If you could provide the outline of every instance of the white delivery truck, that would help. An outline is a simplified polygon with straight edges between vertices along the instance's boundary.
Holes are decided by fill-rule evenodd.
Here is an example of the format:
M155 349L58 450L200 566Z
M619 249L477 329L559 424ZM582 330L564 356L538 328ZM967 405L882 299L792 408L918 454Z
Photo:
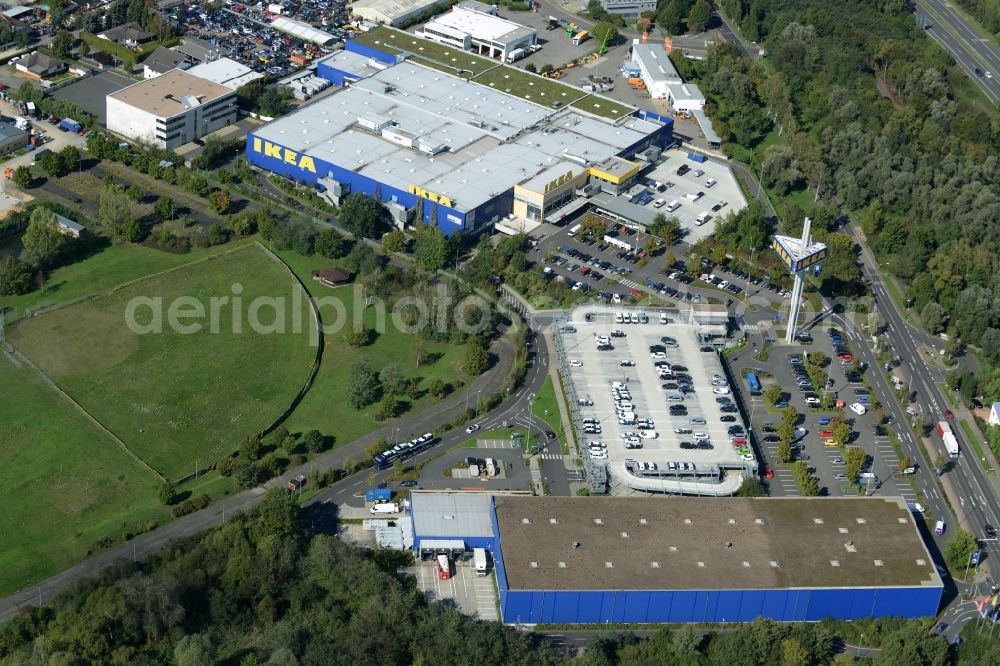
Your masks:
M582 225L581 224L577 224L570 228L568 234L570 237L574 237L579 231L580 230Z
M486 576L488 573L488 564L486 552L485 548L474 548L473 553L473 559L475 571L478 576Z
M378 514L399 513L399 506L395 503L379 503L371 507L370 512L372 514Z

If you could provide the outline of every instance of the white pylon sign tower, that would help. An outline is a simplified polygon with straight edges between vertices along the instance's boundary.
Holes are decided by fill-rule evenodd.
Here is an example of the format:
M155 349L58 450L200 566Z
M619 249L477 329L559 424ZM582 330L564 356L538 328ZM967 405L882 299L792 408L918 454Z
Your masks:
M811 222L810 218L805 218L801 239L780 235L773 235L772 247L785 265L794 274L794 285L791 300L791 306L785 340L789 344L793 342L796 334L806 270L818 264L827 257L827 247L825 243L811 242Z

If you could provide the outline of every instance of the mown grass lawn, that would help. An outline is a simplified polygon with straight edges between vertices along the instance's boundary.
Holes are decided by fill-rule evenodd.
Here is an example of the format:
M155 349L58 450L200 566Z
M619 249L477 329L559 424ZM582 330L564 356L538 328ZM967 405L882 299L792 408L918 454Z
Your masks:
M428 393L430 385L438 379L452 386L452 393L470 380L460 368L466 346L443 343L426 342L396 329L392 324L391 303L386 304L386 327L368 347L351 347L345 340L356 313L367 327L375 328L376 308L364 308L362 299L352 284L332 289L310 280L311 270L337 264L321 257L304 257L288 250L278 253L305 283L315 299L334 298L342 304L345 324L325 336L322 363L313 385L291 416L286 426L293 432L317 429L327 435L335 435L337 444L349 442L391 422L377 422L378 403L357 411L347 403L352 365L363 356L367 356L377 371L390 364L396 363L406 378L419 378L420 393L416 400L401 395L404 417L421 410L439 400ZM322 306L321 315L325 325L332 327L340 316L333 306ZM417 367L414 347L422 343L426 359ZM401 438L422 434L401 432Z
M17 312L65 302L81 296L106 292L126 282L195 261L201 258L226 252L251 241L238 241L226 245L203 249L194 248L187 254L174 254L132 244L113 245L78 262L54 270L41 288L25 295L0 297L0 309L12 306Z
M300 331L293 327L294 284L286 270L255 245L140 281L108 294L15 323L8 332L8 340L35 362L70 395L152 467L171 480L193 473L196 463L205 468L236 448L242 438L265 428L289 406L310 372L315 350L307 345L311 321L302 307ZM170 306L183 296L211 311L211 298L234 297L237 290L242 301L239 315L231 303L220 305L214 333L207 317L181 321L185 324L202 324L202 330L187 334L168 325ZM142 334L131 330L126 320L127 308L137 299L162 299L163 332ZM253 330L252 304L257 297L285 299L285 316L276 318L271 306L261 308L256 319L266 325L279 320L285 331L266 334ZM142 305L134 316L141 324L151 321L151 308Z
M0 386L5 387L0 422L0 504L0 595L6 595L76 564L103 538L118 543L122 533L148 521L165 519L166 513L157 500L158 480L118 446L27 367L18 368L6 358L0 357Z
M553 382L550 375L546 380L531 404L531 410L533 414L547 425L549 430L555 433L560 444L563 454L568 455L569 451L562 419L560 413Z

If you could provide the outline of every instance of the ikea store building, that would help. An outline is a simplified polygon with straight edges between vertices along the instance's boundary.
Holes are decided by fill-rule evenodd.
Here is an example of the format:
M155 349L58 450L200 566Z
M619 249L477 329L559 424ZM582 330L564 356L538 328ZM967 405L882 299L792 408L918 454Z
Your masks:
M589 184L617 193L632 185L642 166L631 158L652 147L662 148L672 141L672 120L642 111L612 121L569 106L553 109L348 40L344 50L318 63L317 74L345 88L248 134L245 155L251 163L304 184L313 185L336 206L350 193L360 192L382 200L398 225L413 224L419 215L426 223L436 223L447 235L460 231L475 231L511 215L538 221L575 198L579 189Z
M778 621L809 621L887 616L916 617L936 615L944 586L904 499L897 497L861 498L686 498L543 497L418 491L410 493L415 551L427 553L484 547L491 551L503 622L510 624L719 622L751 620L761 615Z

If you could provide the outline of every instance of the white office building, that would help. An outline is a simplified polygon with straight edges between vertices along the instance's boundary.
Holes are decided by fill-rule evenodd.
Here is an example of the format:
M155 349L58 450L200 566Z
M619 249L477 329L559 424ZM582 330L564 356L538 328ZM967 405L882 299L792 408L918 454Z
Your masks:
M199 64L187 70L190 74L219 84L234 90L256 79L263 78L263 74L256 72L247 66L229 58L220 58L210 62Z
M106 100L107 124L109 130L125 138L142 141L166 149L172 149L200 138L236 121L238 113L235 90L191 74L186 71L174 69L156 78L140 82L107 96Z
M536 30L493 15L465 7L456 7L451 11L446 13L425 24L421 30L417 32L417 36L475 53L481 56L505 61L515 59L530 52L537 42Z
M661 43L643 43L639 40L635 40L632 47L632 62L639 68L641 77L652 98L666 99L676 112L691 112L702 109L705 104L705 97L694 83L685 83L671 62Z

